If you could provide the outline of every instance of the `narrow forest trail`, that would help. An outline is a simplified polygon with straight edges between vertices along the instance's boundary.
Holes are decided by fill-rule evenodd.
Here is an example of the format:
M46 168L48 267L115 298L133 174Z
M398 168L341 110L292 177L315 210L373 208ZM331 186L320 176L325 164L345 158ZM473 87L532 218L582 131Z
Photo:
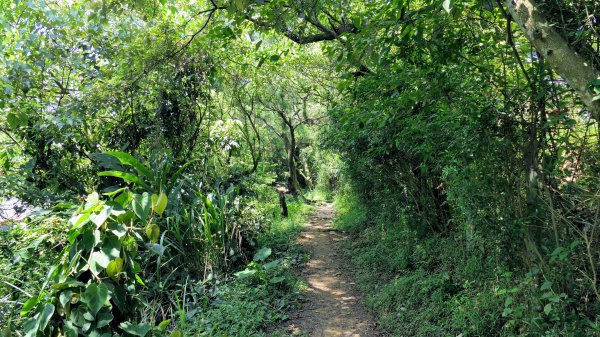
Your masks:
M374 317L365 311L358 302L358 298L351 272L344 257L342 243L346 236L332 229L332 221L335 215L331 204L316 206L315 213L311 216L304 232L300 234L299 243L311 252L311 258L302 272L301 277L306 280L308 287L305 293L306 299L301 309L291 314L291 319L283 323L280 329L293 336L328 337L364 337L385 336L376 327Z

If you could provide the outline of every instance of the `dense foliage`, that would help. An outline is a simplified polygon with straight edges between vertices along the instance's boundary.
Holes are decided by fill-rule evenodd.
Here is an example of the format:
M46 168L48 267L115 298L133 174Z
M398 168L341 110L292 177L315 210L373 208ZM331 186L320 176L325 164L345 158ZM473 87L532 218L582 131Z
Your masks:
M600 5L594 0L535 1L523 0L263 1L240 0L176 1L26 1L0 0L0 201L19 200L28 215L0 221L0 322L5 334L46 335L261 335L262 328L283 318L299 284L287 272L301 263L303 255L289 244L306 210L304 191L330 199L336 194L341 215L338 224L356 235L349 249L372 309L379 314L382 326L396 335L529 336L584 336L600 334L599 225ZM277 189L294 199L289 220L280 219Z

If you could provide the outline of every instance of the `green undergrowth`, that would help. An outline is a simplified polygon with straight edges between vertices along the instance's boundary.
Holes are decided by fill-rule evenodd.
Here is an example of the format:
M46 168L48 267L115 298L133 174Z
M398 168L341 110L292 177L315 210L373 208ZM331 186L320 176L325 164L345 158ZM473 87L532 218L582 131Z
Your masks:
M276 199L272 202L260 201L257 210L265 215L264 221L269 224L266 230L256 236L252 249L256 252L248 257L250 261L246 269L226 275L215 276L203 282L186 281L179 291L165 293L161 295L171 300L180 309L171 315L170 325L185 336L265 336L264 329L286 318L286 312L297 306L302 283L293 276L292 271L303 265L308 257L293 240L302 229L313 207L300 197L288 201L289 218L280 217ZM24 302L33 294L41 293L43 286L39 280L43 280L51 266L57 263L63 249L67 244L67 233L70 227L68 220L74 210L72 205L65 204L33 214L26 222L2 226L0 233L0 324L0 336L9 335L18 330L23 318L19 314ZM148 310L156 309L153 303L147 303Z
M469 255L463 248L457 235L423 238L408 230L405 224L410 219L400 216L394 223L385 223L382 216L369 214L368 210L352 198L338 197L335 205L339 215L335 222L335 227L350 232L353 238L347 242L347 254L358 271L357 280L360 288L366 296L366 304L379 318L379 325L394 336L498 336L498 330L505 322L500 301L495 292L500 286L493 274L492 261L487 260L476 252Z
M366 296L366 304L379 318L380 326L394 336L573 336L598 336L600 331L599 324L578 313L587 303L585 298L578 298L571 294L576 289L567 285L562 291L560 286L568 281L568 269L572 248L554 250L544 268L511 265L494 246L495 238L482 236L477 240L472 240L469 247L465 244L464 233L458 228L443 234L420 234L410 229L415 217L402 210L396 212L372 210L353 197L339 196L335 204L338 214L335 226L350 233L352 238L347 243L347 254L357 270L357 283ZM590 311L597 309L591 304Z
M272 224L267 232L258 239L258 247L268 247L269 255L265 258L256 260L260 250L245 270L237 273L237 277L233 278L224 284L215 287L215 293L211 301L207 301L204 310L197 312L192 320L186 323L186 335L193 336L266 336L264 330L287 318L287 311L298 306L302 282L294 277L293 270L300 268L308 260L306 255L294 239L302 230L307 219L313 207L300 200L293 200L288 203L289 218L281 218L276 212L272 212Z
M26 300L33 294L41 292L41 280L46 278L47 270L59 260L60 254L67 241L67 232L70 226L67 221L73 210L65 204L60 204L52 209L35 211L25 222L15 223L7 223L0 226L0 328L0 336L7 335L14 330L13 324L21 319L18 313Z

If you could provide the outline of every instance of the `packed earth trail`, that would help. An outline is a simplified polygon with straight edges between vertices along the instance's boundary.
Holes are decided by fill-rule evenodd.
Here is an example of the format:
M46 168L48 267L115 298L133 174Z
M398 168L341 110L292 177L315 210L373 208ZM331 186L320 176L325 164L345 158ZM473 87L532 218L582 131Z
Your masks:
M315 213L311 216L304 232L300 234L299 241L311 254L311 258L302 272L302 277L306 280L308 287L305 293L306 298L305 302L300 310L292 314L290 320L284 322L282 329L293 336L328 337L367 337L384 336L375 326L376 319L366 311L358 302L359 298L346 261L344 257L342 243L346 236L332 228L332 221L334 217L334 211L331 204L324 204L316 207Z

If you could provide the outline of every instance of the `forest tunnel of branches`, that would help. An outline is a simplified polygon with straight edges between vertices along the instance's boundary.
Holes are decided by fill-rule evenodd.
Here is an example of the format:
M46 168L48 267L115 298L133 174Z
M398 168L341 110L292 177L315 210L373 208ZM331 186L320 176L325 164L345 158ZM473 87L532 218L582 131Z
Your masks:
M333 227L350 235L345 251L367 308L376 315L379 328L392 336L600 336L600 3L595 0L371 0L124 0L0 0L0 327L4 336L263 336L301 304L302 283L295 275L307 258L294 239L316 203L332 202L338 213Z

